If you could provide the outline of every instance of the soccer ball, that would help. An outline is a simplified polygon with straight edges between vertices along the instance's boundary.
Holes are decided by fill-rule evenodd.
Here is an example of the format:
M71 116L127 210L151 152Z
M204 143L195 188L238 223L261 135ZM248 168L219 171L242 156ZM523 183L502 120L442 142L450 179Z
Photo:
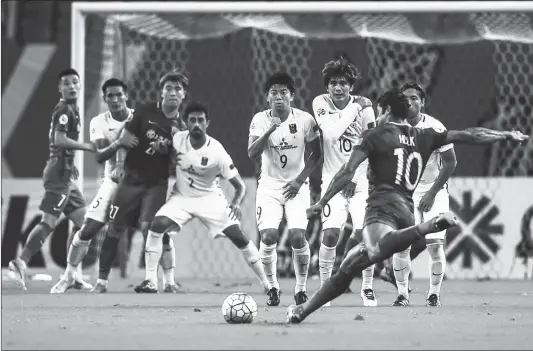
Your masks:
M253 297L245 293L241 292L237 292L229 295L224 301L222 305L222 314L226 322L232 324L236 324L251 323L257 315L258 308L256 302Z

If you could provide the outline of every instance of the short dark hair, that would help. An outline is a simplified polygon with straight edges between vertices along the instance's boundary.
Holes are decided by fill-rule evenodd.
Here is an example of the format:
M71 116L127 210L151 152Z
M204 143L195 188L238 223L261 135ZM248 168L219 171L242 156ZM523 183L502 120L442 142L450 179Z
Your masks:
M188 86L189 81L187 76L184 74L176 70L173 71L166 74L160 79L159 84L159 88L162 89L167 82L180 82L185 90Z
M277 84L282 85L286 85L291 93L295 94L295 82L291 75L287 73L283 72L277 72L273 74L267 79L267 80L265 84L265 92L268 93L271 87Z
M58 75L58 82L60 82L62 78L66 76L73 75L77 76L79 79L79 75L78 73L75 69L71 68L69 68L62 70Z
M186 122L188 119L189 114L193 112L204 112L205 116L206 116L206 120L209 120L209 116L207 107L203 104L197 101L193 101L188 104L187 105L183 113L183 120Z
M409 100L402 92L397 89L393 89L386 92L379 97L377 101L378 106L380 106L383 111L387 109L387 107L391 107L391 113L394 117L404 119L408 117L408 113L410 106Z
M106 89L109 87L122 87L123 91L126 92L128 91L127 85L122 81L120 79L114 78L110 78L104 82L101 88L102 92L102 93L105 97L106 91Z
M426 93L424 89L419 83L412 81L409 82L405 83L399 88L400 93L401 92L405 92L405 90L409 89L413 89L418 91L421 99L426 99Z
M322 73L325 87L329 86L329 81L334 77L345 76L349 84L353 86L360 77L360 73L356 66L353 64L346 54L342 53L337 59L327 62L324 66Z

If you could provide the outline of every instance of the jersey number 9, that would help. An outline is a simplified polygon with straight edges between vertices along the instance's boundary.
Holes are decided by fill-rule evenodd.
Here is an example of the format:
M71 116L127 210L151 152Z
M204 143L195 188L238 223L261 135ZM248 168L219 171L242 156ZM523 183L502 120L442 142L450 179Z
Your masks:
M421 175L422 171L422 158L419 152L415 152L409 153L405 161L404 153L405 149L401 148L396 148L394 151L394 155L398 157L397 162L397 166L395 184L399 185L404 182L406 188L411 191L415 189L417 185ZM416 158L416 177L414 182L412 182L410 177L412 170L413 162Z
M280 158L280 162L282 163L282 167L281 167L282 169L285 168L285 167L287 163L287 156L285 155L281 155Z

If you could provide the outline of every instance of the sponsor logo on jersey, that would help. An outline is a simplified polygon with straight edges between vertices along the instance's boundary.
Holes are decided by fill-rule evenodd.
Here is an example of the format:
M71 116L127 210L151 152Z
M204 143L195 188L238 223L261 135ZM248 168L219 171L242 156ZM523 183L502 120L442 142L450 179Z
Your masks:
M206 157L202 157L201 161L201 165L204 166L206 166L208 162L208 158Z
M273 148L279 150L284 150L293 149L297 148L297 146L288 144L289 143L285 141L285 138L282 138L279 145L270 146Z
M191 165L187 168L183 169L181 169L185 172L189 174L201 177L204 177L196 171L192 165Z

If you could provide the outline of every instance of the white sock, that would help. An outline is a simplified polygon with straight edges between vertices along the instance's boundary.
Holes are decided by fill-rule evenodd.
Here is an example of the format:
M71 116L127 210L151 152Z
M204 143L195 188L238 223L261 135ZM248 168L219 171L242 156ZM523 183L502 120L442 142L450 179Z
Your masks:
M296 280L295 290L295 294L301 291L306 291L306 285L308 274L310 258L310 249L307 241L305 241L305 245L301 249L292 248L293 254L293 262Z
M373 289L373 283L374 269L375 265L374 264L369 267L363 270L362 273L362 283L361 290L372 289Z
M269 245L264 244L261 240L260 244L259 253L261 261L262 262L269 286L275 288L279 290L279 283L277 279L277 253L276 248L277 244Z
M252 269L260 281L263 287L270 289L272 285L267 278L263 264L261 260L259 252L257 248L254 243L250 240L247 246L241 249L243 257L247 263Z
M96 284L99 284L105 286L106 288L108 284L108 280L98 278Z
M394 274L396 281L398 289L398 294L404 295L407 298L409 298L408 287L408 281L411 268L410 251L410 246L409 248L393 255L393 262Z
M441 285L443 280L444 275L446 266L446 258L443 246L443 243L436 243L427 245L429 256L429 264L430 284L428 296L432 294L437 294L435 295L440 296Z
M69 280L75 279L74 278L77 274L81 280L82 278L82 268L81 263L83 259L87 253L89 249L90 240L81 240L79 236L79 232L76 232L74 236L67 255L67 266L65 272L65 277Z
M175 249L174 244L172 239L170 239L169 244L164 244L163 247L162 255L160 260L160 264L162 268L163 272L163 286L171 285L175 285L174 274L174 270L176 263L175 253Z
M149 230L147 238L145 249L145 279L150 280L156 287L158 284L158 270L159 262L161 258L163 249L162 238L163 240L163 234L153 232Z
M331 277L336 255L336 246L329 247L321 243L319 250L319 268L320 280L321 286Z

